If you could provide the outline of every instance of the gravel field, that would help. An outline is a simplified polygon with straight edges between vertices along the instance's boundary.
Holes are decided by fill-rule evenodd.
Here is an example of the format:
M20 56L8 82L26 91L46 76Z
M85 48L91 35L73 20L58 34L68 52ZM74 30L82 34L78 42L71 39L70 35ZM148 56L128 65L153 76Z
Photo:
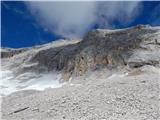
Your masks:
M5 120L64 120L62 119L71 120L159 120L159 81L159 69L151 66L145 66L138 69L134 69L130 71L126 71L119 73L115 73L110 75L104 70L93 73L85 78L84 76L76 80L72 80L73 82L67 83L60 88L51 89L47 89L42 92L34 91L23 91L11 94L3 98L2 107L2 119ZM81 81L78 80L81 79Z

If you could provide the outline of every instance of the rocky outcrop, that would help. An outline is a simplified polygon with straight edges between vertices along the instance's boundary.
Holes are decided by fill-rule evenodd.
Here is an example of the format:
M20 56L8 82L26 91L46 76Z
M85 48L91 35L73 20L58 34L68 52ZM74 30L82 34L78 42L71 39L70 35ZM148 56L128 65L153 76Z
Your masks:
M40 70L41 67L45 68L49 71L53 70L62 71L64 80L68 80L71 75L79 76L84 74L88 71L92 70L96 70L105 67L109 68L109 69L129 66L127 67L133 68L140 67L144 65L159 65L160 57L160 27L152 27L144 25L140 25L126 29L110 30L105 30L99 29L90 31L84 38L83 40L69 44L58 46L51 47L53 46L54 42L53 41L52 45L48 44L44 46L38 47L30 59L22 62L33 63L39 63L36 65L34 65L34 70ZM22 67L18 69L22 71L26 71L26 69ZM50 47L45 47L49 45ZM30 68L27 70L31 70ZM33 70L33 65L32 69Z
M76 44L55 48L51 48L46 50L41 51L37 54L35 56L31 61L37 61L42 65L46 66L50 70L54 69L56 70L63 71L64 75L64 79L68 79L71 75L82 75L88 71L89 70L95 70L100 68L103 67L113 68L121 66L138 67L148 64L149 65L155 65L159 64L160 58L160 47L158 43L160 43L159 34L159 28L153 28L149 26L145 26L142 25L138 26L126 29L118 30L99 30L101 29L91 31L86 35L82 41Z

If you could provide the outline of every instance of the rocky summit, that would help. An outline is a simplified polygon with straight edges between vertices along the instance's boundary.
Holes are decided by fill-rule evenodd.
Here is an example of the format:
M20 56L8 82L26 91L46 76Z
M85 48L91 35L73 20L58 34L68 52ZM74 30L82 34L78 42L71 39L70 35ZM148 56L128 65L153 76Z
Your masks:
M17 92L7 95L2 96L3 101L2 104L2 118L5 120L28 120L32 119L35 120L64 120L62 119L71 120L159 120L159 84L160 76L159 78L160 64L160 27L152 27L148 25L138 25L131 28L110 30L108 29L98 29L88 32L82 40L58 40L47 44L31 47L17 49L5 48L1 48L1 53L2 71L8 70L12 71L12 78L11 73L7 73L8 75L7 80L14 83L21 84L21 86L16 86ZM33 88L31 80L43 80L47 81L48 77L46 78L40 76L47 73L51 73L51 75L56 73L60 74L60 77L54 78L65 84L57 88L48 88L43 91L31 90L25 90L21 91L21 89L30 86ZM7 86L1 86L4 90Z

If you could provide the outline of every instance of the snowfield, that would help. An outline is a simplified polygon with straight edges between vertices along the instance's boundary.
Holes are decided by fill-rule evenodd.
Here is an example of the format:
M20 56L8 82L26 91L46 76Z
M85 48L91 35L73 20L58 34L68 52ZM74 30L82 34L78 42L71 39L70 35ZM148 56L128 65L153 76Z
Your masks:
M47 88L54 88L61 87L61 86L66 83L59 83L61 76L61 74L59 73L53 72L40 74L35 76L34 74L34 77L32 73L26 73L19 75L21 76L14 77L14 75L12 71L6 70L4 70L0 72L1 76L0 77L0 85L1 89L0 94L3 95L7 95L12 93L15 92L23 90L43 90Z

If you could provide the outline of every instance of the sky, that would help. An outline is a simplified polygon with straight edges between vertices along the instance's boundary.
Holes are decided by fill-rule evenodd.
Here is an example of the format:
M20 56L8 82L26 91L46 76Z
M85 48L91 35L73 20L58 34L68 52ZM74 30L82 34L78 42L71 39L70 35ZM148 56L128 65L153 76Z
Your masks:
M111 29L124 28L137 25L138 24L148 24L154 26L160 26L160 1L151 1L145 2L141 1L119 2L113 1L115 2L98 2L94 1L88 2L51 2L21 1L2 1L1 4L1 46L4 47L18 48L27 47L38 45L50 42L55 40L62 39L72 39L83 38L87 32L93 29Z

